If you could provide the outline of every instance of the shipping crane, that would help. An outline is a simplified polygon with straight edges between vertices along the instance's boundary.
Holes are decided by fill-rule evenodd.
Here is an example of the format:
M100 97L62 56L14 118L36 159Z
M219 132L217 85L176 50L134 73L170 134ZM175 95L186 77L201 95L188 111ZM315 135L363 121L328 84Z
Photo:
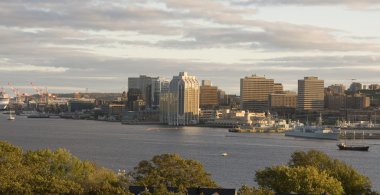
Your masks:
M43 90L36 87L34 83L32 82L30 82L30 84L36 92L38 94L39 98L39 103L45 103L45 99L44 95L45 97Z
M8 82L8 85L10 89L11 89L15 96L15 102L18 102L20 97L19 89L14 87L12 83L10 82Z

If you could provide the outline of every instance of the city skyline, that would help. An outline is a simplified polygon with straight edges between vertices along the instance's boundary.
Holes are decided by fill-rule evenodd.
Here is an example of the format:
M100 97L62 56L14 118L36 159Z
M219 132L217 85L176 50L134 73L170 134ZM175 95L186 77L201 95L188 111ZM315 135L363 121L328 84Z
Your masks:
M86 88L91 92L120 92L127 89L129 77L135 77L140 75L161 76L169 79L177 73L185 71L201 80L211 80L214 85L232 94L239 94L239 78L255 74L267 77L284 84L284 90L297 91L297 81L306 76L317 76L325 81L325 86L342 83L348 87L352 78L366 84L379 83L380 59L378 53L380 49L380 29L375 18L380 18L380 2L369 0L357 2L350 0L334 1L318 0L314 1L278 0L269 1L249 0L209 1L82 1L78 2L66 1L53 2L44 0L34 1L0 1L0 86L5 86L10 82L25 91L34 91L28 83L33 82L39 86L46 86L52 92L84 92Z

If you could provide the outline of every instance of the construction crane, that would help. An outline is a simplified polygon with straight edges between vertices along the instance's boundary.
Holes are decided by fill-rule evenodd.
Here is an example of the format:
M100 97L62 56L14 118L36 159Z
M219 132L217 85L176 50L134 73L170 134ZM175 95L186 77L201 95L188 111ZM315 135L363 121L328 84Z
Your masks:
M37 88L33 82L30 82L30 84L36 92L38 94L39 98L39 103L45 103L45 97L44 97L45 95L42 89Z
M8 85L11 90L12 90L16 97L18 94L17 89L15 88L11 82L8 82Z
M19 102L20 96L19 89L14 87L12 83L10 82L8 82L8 85L10 89L11 89L15 96L15 102Z

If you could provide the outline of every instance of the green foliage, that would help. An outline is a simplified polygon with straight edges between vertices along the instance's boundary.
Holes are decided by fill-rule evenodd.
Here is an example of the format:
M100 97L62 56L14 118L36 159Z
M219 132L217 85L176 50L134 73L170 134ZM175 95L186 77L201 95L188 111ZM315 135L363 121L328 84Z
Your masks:
M249 187L245 185L244 185L238 190L237 194L240 195L274 195L275 193L270 190L265 188L261 188Z
M201 163L193 160L188 160L182 159L179 155L175 154L164 154L155 156L149 161L141 161L131 174L134 180L135 185L158 187L162 184L168 187L177 187L182 186L183 188L194 187L217 187L216 183L213 181L208 173L206 173Z
M364 176L359 173L352 167L341 161L335 159L331 159L328 155L322 152L314 150L310 150L312 151L304 152L300 151L293 154L289 163L289 166L294 167L303 167L312 166L316 168L320 171L324 171L330 176L335 178L340 181L344 190L345 194L367 194L371 193L371 183L368 177Z
M335 194L343 194L343 189L339 181L334 178L329 176L326 172L320 171L314 167L297 167L279 166L276 166L268 168L256 172L256 181L260 186L272 189L273 190L278 193L284 193L313 194L320 194L324 193Z
M119 177L113 172L104 168L101 168L88 161L82 161L73 156L67 151L63 149L59 149L55 151L45 150L30 151L23 153L22 149L5 142L0 142L0 184L0 194L127 194L126 189L126 181L125 177Z

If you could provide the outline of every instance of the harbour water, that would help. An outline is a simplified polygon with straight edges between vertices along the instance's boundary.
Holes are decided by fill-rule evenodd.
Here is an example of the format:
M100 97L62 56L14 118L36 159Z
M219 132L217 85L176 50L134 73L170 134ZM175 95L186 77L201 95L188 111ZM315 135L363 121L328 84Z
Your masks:
M265 134L229 133L227 129L218 128L188 127L171 128L166 126L148 125L123 125L119 123L82 120L48 119L29 119L25 117L19 117L14 121L8 121L6 115L0 114L0 140L6 140L13 144L21 146L26 150L48 148L55 149L61 147L65 148L81 159L91 160L102 166L115 170L122 169L130 171L137 165L139 161L151 159L155 155L165 153L179 153L182 157L200 161L216 182L223 187L239 188L242 184L255 185L253 178L256 170L264 168L268 166L286 164L294 151L315 149L323 151L335 158L345 161L370 178L375 190L380 190L380 140L365 140L371 147L369 152L339 151L336 145L338 141L326 140L315 140L287 137L282 134ZM228 156L222 156L225 152Z

